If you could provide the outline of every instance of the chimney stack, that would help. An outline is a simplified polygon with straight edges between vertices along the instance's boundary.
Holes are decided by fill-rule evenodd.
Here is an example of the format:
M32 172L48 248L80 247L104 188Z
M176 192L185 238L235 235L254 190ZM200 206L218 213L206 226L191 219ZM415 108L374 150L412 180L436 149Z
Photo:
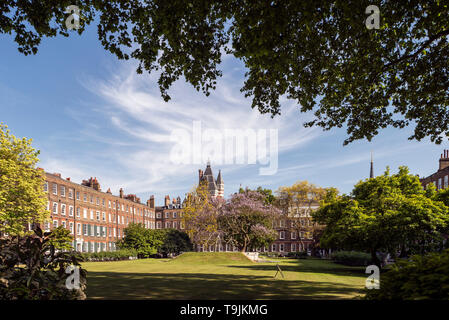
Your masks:
M165 206L168 207L170 203L170 198L168 194L166 197L165 195Z
M121 199L122 198L124 197L124 192L123 188L120 188L119 194Z
M439 170L442 170L448 167L449 167L449 150L447 150L445 149L441 155L440 159L439 160Z
M200 183L203 176L203 172L200 168L199 171L199 181Z
M92 188L97 191L101 191L100 185L99 182L96 177L95 177L92 182Z
M154 195L151 195L149 200L147 202L147 206L151 207L149 208L153 208L155 207L154 204Z

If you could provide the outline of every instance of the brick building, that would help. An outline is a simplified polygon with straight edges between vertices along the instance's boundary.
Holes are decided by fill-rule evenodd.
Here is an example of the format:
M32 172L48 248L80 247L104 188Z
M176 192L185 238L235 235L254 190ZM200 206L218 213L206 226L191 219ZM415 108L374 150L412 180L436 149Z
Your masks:
M164 206L159 206L155 208L156 216L156 229L171 228L180 230L184 230L182 215L182 210L185 199L182 202L180 197L170 199L170 195L166 195L164 201ZM198 184L203 181L207 181L208 190L210 195L213 197L224 197L224 184L220 169L216 180L214 177L210 163L208 161L205 171L199 169Z
M283 217L275 222L275 229L278 233L278 239L272 244L270 248L264 248L263 251L277 252L282 253L308 251L309 253L312 249L314 244L312 230L313 225L311 213L319 208L319 202L316 200L310 200L297 203L289 203L287 207L283 205L283 199L279 199L281 206L283 209Z
M48 193L48 201L47 208L51 213L51 222L46 222L43 229L48 231L59 226L69 229L74 237L73 247L79 252L94 252L115 250L115 243L124 236L123 231L129 223L142 223L147 228L155 229L155 208L153 195L144 205L136 195L125 195L122 188L119 192L119 196L114 196L109 188L106 192L102 191L97 178L91 178L79 184L72 182L69 178L63 179L59 173L46 173L46 181L43 189Z
M46 180L44 188L48 195L48 203L47 208L51 214L50 222L45 223L44 228L47 231L59 226L69 229L74 237L73 247L79 252L95 252L116 250L115 242L124 237L124 229L131 223L142 223L148 229L163 229L172 228L180 230L184 230L182 211L184 201L179 196L171 199L169 195L165 196L164 205L156 207L153 195L144 203L134 194L125 195L124 190L120 188L119 195L113 195L109 188L105 193L101 189L100 184L96 177L85 180L80 184L75 183L69 178L63 179L59 173L46 173ZM283 253L309 250L313 241L310 235L298 228L298 220L306 226L311 223L310 213L318 207L318 203L310 202L291 206L284 211L284 218L276 222L275 228L278 233L278 239L269 247L257 249L262 252L278 252ZM221 170L215 180L209 162L205 171L199 170L199 182L206 180L211 196L224 197L224 185ZM198 247L198 251L237 251L237 248L223 242L207 248Z
M184 230L184 225L182 219L182 206L183 204L180 197L174 198L170 202L170 195L166 195L164 201L164 206L159 206L155 208L156 216L156 229L173 228L173 229Z
M438 190L447 188L449 183L449 150L444 150L440 157L439 162L439 167L437 171L429 176L425 178L420 179L421 183L425 189L430 183L434 183L437 189Z

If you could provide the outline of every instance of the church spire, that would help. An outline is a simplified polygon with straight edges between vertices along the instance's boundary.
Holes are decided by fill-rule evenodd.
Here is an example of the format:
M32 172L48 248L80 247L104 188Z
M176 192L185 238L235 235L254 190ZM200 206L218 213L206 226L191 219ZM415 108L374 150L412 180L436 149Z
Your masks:
M373 155L371 151L371 155L370 170L370 178L374 178L373 163Z

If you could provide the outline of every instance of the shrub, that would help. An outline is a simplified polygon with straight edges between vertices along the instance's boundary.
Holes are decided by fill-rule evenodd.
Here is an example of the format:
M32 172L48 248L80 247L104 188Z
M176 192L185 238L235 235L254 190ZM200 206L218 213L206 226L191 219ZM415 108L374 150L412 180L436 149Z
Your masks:
M154 230L157 231L162 231L162 235L161 239L163 243L161 247L158 248L158 253L165 255L163 256L172 254L177 255L182 252L191 251L193 248L193 246L188 235L184 232L174 229L164 229L162 230Z
M303 252L289 252L287 253L287 257L289 257L297 259L305 259L309 256L308 255L306 251L301 251Z
M124 230L125 236L123 239L117 242L117 247L121 249L132 249L137 250L137 256L140 258L152 257L158 254L164 256L175 254L176 255L182 252L191 251L193 247L189 237L186 233L175 229L162 229L158 230L146 229L143 224L131 224Z
M145 258L157 253L157 249L163 244L162 240L158 237L157 233L153 232L155 230L146 229L142 223L137 224L135 223L131 223L124 230L125 237L117 242L116 246L120 249L133 249L137 251L137 256L140 258Z
M368 254L363 252L351 251L339 251L337 252L333 252L331 256L332 259L337 263L344 264L342 265L357 266L366 266L370 264L371 260L371 256Z
M86 299L84 292L86 285L86 271L79 266L82 259L81 255L75 252L59 251L55 248L55 243L63 243L65 238L59 239L60 234L51 232L43 233L39 227L35 227L33 235L11 237L0 239L0 300L57 300ZM69 276L66 272L67 267L74 265L79 268L80 281L78 290L69 290L66 286L66 281Z
M387 272L381 274L380 281L380 289L367 290L365 298L369 300L412 300L431 299L436 300L445 299L449 299L449 248L441 253L431 253L423 256L417 255L411 257L410 260L402 260L393 264Z
M265 252L261 254L269 258L278 258L283 256L280 253L276 252Z
M82 257L83 256L85 261L111 261L128 260L131 258L135 258L139 255L135 249L119 249L121 250L113 251L92 252L90 253L82 253Z

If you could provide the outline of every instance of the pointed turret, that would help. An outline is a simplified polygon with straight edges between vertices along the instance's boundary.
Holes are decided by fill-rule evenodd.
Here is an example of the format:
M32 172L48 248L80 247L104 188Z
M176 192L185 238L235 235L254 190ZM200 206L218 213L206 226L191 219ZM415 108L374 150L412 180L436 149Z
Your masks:
M218 196L223 198L224 196L224 184L221 173L221 170L219 170L219 173L217 177L216 183L218 190Z
M219 173L217 177L217 182L216 180L217 185L223 184L222 176L221 174L221 170L219 170Z

